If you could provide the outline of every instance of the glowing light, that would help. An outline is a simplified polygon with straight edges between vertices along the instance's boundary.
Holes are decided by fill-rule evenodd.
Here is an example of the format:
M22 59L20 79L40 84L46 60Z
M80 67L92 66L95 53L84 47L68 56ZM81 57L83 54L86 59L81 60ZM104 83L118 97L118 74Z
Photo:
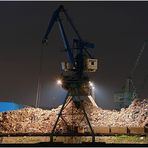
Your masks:
M96 87L92 86L92 89L95 90L95 88Z
M89 85L92 87L94 87L94 84L90 81L89 80Z
M62 85L62 80L57 80L57 84L60 85Z
M90 82L89 80L89 84L92 88L93 84L91 81Z

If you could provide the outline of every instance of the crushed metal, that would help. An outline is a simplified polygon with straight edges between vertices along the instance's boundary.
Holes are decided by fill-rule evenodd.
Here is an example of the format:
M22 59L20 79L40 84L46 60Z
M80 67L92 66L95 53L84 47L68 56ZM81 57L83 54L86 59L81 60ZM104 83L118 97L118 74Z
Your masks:
M31 132L46 133L51 132L52 128L55 123L57 116L62 106L61 104L59 107L54 109L48 110L44 110L40 108L27 107L19 110L11 111L0 113L0 133L27 133ZM135 99L128 108L123 108L119 111L115 110L106 110L99 107L93 106L91 102L89 100L85 100L83 104L87 113L89 119L92 126L93 127L109 126L112 127L143 127L148 124L148 99ZM63 118L70 123L73 123L73 121L80 121L79 126L86 128L88 127L86 120L82 120L82 110L77 110L74 106L73 102L72 102L68 104L63 113ZM57 128L56 130L60 131L64 131L66 130L66 126L61 119L58 123ZM75 117L74 115L72 119L70 114L75 114Z

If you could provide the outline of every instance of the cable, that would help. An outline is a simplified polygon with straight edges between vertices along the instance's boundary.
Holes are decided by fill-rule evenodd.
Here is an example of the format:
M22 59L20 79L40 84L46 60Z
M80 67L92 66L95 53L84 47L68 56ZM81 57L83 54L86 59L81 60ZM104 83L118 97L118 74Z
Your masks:
M37 83L37 91L36 95L35 106L36 108L39 107L40 98L41 84L41 76L42 72L43 58L43 48L41 48L40 56L39 67L39 71Z

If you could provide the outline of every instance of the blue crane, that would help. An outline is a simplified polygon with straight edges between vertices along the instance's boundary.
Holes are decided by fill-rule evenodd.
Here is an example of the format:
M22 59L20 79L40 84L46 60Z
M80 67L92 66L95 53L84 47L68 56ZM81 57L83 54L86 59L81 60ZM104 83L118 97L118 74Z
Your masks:
M65 49L66 49L67 57L67 61L69 62L61 62L62 68L61 78L62 82L62 87L68 91L67 94L56 121L52 130L51 137L51 141L53 141L53 135L55 134L55 130L60 117L63 120L67 127L67 129L73 129L72 131L74 131L76 125L72 125L73 128L69 128L69 126L66 122L62 115L63 110L64 110L69 102L72 101L75 105L77 109L82 109L83 112L92 134L92 140L94 141L95 139L93 130L86 113L85 108L83 105L84 96L87 97L90 95L91 88L89 82L89 78L87 74L87 72L96 72L97 68L97 59L94 59L90 52L89 53L89 49L93 49L95 46L94 44L83 40L68 14L63 5L60 5L53 13L52 17L50 19L47 30L42 41L43 44L47 45L48 41L48 37L52 29L56 22L58 24ZM72 40L72 44L70 44L69 39L67 36L64 26L62 14L66 17L66 20L70 25L75 35L75 36ZM78 122L77 127L79 124Z
M71 68L70 71L74 71L75 75L75 79L85 78L84 77L84 71L87 71L85 70L84 55L86 58L86 56L90 58L91 59L93 59L92 56L88 50L88 48L93 48L96 46L92 43L90 43L86 41L82 40L81 36L80 35L74 25L71 19L66 11L63 6L64 5L60 5L54 12L51 18L46 32L44 37L42 41L42 43L47 45L48 41L48 36L50 33L53 27L56 22L58 23L62 39L64 44L64 48L66 49L67 53L68 63ZM71 46L67 37L62 21L61 17L61 13L65 13L63 14L65 15L67 20L71 26L73 30L76 35L77 38L74 38L72 44L74 47Z

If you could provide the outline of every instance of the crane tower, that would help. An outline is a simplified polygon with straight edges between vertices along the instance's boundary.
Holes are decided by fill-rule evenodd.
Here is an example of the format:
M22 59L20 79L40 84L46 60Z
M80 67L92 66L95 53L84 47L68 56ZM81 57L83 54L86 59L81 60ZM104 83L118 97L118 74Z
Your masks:
M90 85L90 80L87 74L89 72L96 72L97 68L97 59L93 58L89 50L91 49L92 50L95 46L94 44L83 40L68 14L63 5L60 5L53 13L49 22L47 30L44 37L42 41L43 44L47 45L48 41L48 36L51 31L53 27L56 22L58 24L61 35L64 45L65 50L67 54L67 61L61 62L61 66L62 72L60 75L60 79L58 82L66 91L67 89L67 94L65 98L52 130L51 135L51 143L53 140L53 136L54 136L56 132L56 128L60 118L61 118L66 125L68 130L66 131L71 134L73 134L72 135L76 133L76 127L79 126L79 123L73 122L69 123L65 120L65 116L63 114L64 110L71 100L72 102L77 109L80 110L83 115L83 120L84 118L87 123L90 129L92 136L92 141L96 141L95 140L94 132L88 117L87 113L83 104L84 100L89 97L89 99L90 99L92 87ZM74 32L75 36L72 40L72 46L70 43L65 30L63 22L63 15L65 16L66 20L69 24Z

